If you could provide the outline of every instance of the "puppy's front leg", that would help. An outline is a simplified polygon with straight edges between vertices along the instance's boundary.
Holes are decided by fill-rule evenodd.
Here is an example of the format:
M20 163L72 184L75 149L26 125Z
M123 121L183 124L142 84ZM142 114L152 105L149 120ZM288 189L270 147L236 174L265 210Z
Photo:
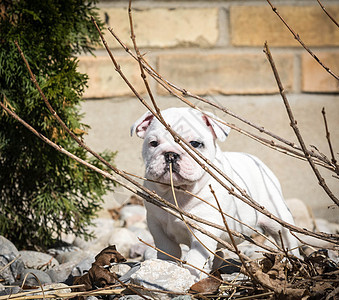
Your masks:
M168 254L172 256L176 257L180 259L181 257L181 250L180 245L168 237L166 233L164 232L160 223L155 221L153 217L147 216L147 221L150 232L153 237L155 244L156 247ZM157 253L157 258L159 259L176 261L175 259L159 251Z
M191 273L191 274L195 276L197 281L207 277L207 275L199 270L203 270L208 273L211 271L213 263L214 257L213 253L216 253L218 243L213 239L198 231L193 231L195 236L192 236L190 249L187 254L185 259L188 264L187 267Z

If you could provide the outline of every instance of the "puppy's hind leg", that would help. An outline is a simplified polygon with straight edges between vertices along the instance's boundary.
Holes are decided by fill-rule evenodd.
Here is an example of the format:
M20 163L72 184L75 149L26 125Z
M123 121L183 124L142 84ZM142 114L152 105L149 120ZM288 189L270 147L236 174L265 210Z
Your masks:
M261 216L259 219L258 223L258 227L259 227L263 230L265 234L272 236L276 242L280 247L284 246L285 250L287 249L289 253L290 253L297 257L301 257L300 256L297 239L290 234L289 231L278 223L272 220L265 216ZM289 223L294 224L293 220L289 220L287 222L289 221ZM281 233L281 237L279 233L279 231ZM283 246L281 240L281 238L283 242Z

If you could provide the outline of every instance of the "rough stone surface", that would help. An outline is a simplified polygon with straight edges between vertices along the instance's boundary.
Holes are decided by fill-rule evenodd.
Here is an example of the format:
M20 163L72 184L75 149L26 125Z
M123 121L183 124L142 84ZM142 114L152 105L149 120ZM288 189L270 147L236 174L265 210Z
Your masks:
M45 272L40 270L26 268L21 274L20 284L21 283L25 282L25 285L32 286L37 286L45 284L50 284L53 282L52 281L49 275Z
M131 266L130 265L121 263L122 264L117 264L112 266L109 270L110 270L110 272L114 273L119 277L120 277L127 273L131 268Z
M65 282L71 273L74 268L76 264L76 262L69 261L71 262L64 263L57 266L52 269L46 271L46 272L50 277L52 281L56 283Z
M328 93L330 92L339 93L339 88L338 81L321 66L317 61L307 53L302 54L302 90L305 92L314 92L319 93L324 92ZM324 52L322 53L317 53L317 56L323 64L329 68L333 72L337 75L339 74L339 52Z
M80 276L84 275L84 273L88 272L88 271L92 266L92 265L95 260L95 256L91 256L83 260L79 263L72 269L71 274L73 276Z
M12 295L23 291L22 290L19 286L10 286L12 287L5 288L5 289L0 291L0 296L7 295Z
M19 255L19 252L13 243L4 237L2 236L0 236L0 254L10 254Z
M161 260L156 259L152 259L141 263L141 267L136 273L131 276L131 282L152 289L159 289L167 291L180 292L186 292L194 283L194 278L187 269L181 267L173 263ZM146 291L142 291L145 295L149 295L156 299L170 299L170 296L164 294L156 293L151 293Z
M20 254L26 268L41 270L43 271L54 267L59 265L58 261L50 255L48 254L35 251L19 251Z
M144 261L152 259L156 259L157 257L157 251L154 249L149 247L147 248L146 249L143 254L143 259Z
M12 242L2 236L0 236L0 269L4 268L6 265L13 261L14 261L10 266L2 270L0 276L6 283L10 284L14 283L18 275L22 272L24 268L24 264L21 258L18 259L19 253L19 252Z
M143 9L133 10L133 18L135 31L138 47L166 47L191 46L210 47L215 45L217 41L219 33L218 28L218 8L176 8L172 9L166 8L154 8L152 9ZM131 45L130 34L130 29L128 21L127 10L124 8L108 8L101 8L101 16L108 21L107 25L113 27L114 31L124 43ZM106 34L108 43L112 47L117 47L118 45L113 38L110 33Z
M278 90L269 64L264 55L250 54L246 55L234 54L212 54L208 55L202 54L174 54L172 55L160 55L158 64L160 74L168 80L183 87L193 93L200 94L209 94L213 93L232 94L276 93ZM280 54L275 56L275 61L286 90L293 90L293 56ZM168 93L160 86L158 92L162 94Z
M16 259L17 257L18 256L11 253L7 254L1 254L0 257L0 269L4 268L7 265L13 261L14 261L11 265L3 270L0 275L0 278L4 279L5 283L11 284L15 282L18 275L22 272L24 268L24 264L22 260L20 259Z
M56 257L56 258L60 264L68 263L69 262L74 263L76 264L90 256L95 256L96 253L89 251L82 250L79 250L71 252L67 252L59 253Z
M291 46L298 46L299 44L285 26L268 5L264 6L232 6L230 10L230 24L232 40L232 44L236 46L262 46L266 40L270 46L280 46L284 47ZM329 20L325 13L317 5L311 6L277 6L279 13L293 29L297 33L299 34L305 44L309 46L316 46L339 45L339 32L335 24ZM339 18L339 5L329 5L327 8L335 19Z

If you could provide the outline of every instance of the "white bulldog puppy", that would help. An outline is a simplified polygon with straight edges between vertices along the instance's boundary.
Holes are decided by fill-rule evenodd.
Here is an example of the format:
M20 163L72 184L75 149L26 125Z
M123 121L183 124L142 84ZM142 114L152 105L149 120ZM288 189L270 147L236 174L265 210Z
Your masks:
M226 189L201 168L199 164L175 142L165 128L149 111L134 123L131 129L131 133L136 132L137 136L144 139L142 153L146 168L145 177L160 183L146 181L145 186L170 202L175 204L170 185L170 164L172 164L172 175L174 186L179 186L204 199L216 207L216 201L212 194L209 186L211 185L224 212L265 233L270 235L280 244L279 230L281 231L285 248L291 249L292 254L299 256L298 244L295 238L284 228L276 222L263 215L242 201L228 193ZM243 189L257 202L278 217L290 224L294 224L293 218L284 201L279 182L272 172L257 158L248 154L232 152L222 152L215 141L224 141L230 132L230 128L215 120L211 114L205 114L190 108L171 108L163 111L162 115L167 123L181 136ZM212 252L218 251L218 242L196 230L192 229L196 237L190 233L183 221L152 204L146 202L148 227L154 239L156 247L171 255L182 259L195 266L208 272L212 269L214 256L199 242L201 242ZM204 219L224 226L220 212L214 208L198 199L182 191L176 190L176 196L179 207L185 211ZM226 217L229 228L250 236L253 232L249 228L230 218ZM200 223L199 225L218 237L230 242L228 233ZM186 257L182 257L180 244L186 244L189 248ZM197 269L189 268L192 274L198 278L205 277ZM158 252L158 258L169 260L168 256ZM222 177L218 175L227 185L232 186Z

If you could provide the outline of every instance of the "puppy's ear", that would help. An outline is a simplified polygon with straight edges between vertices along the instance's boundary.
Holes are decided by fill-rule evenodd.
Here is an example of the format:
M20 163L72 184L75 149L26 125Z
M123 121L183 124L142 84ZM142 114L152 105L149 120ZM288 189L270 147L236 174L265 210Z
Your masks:
M135 132L138 137L143 138L145 137L145 133L151 122L153 118L154 117L152 113L148 111L135 122L131 127L131 136L132 136L134 132Z
M228 136L230 132L231 128L222 123L217 121L218 119L217 117L212 114L207 112L208 113L204 113L204 115L202 117L204 121L211 131L215 139L217 139L222 142L225 141Z

